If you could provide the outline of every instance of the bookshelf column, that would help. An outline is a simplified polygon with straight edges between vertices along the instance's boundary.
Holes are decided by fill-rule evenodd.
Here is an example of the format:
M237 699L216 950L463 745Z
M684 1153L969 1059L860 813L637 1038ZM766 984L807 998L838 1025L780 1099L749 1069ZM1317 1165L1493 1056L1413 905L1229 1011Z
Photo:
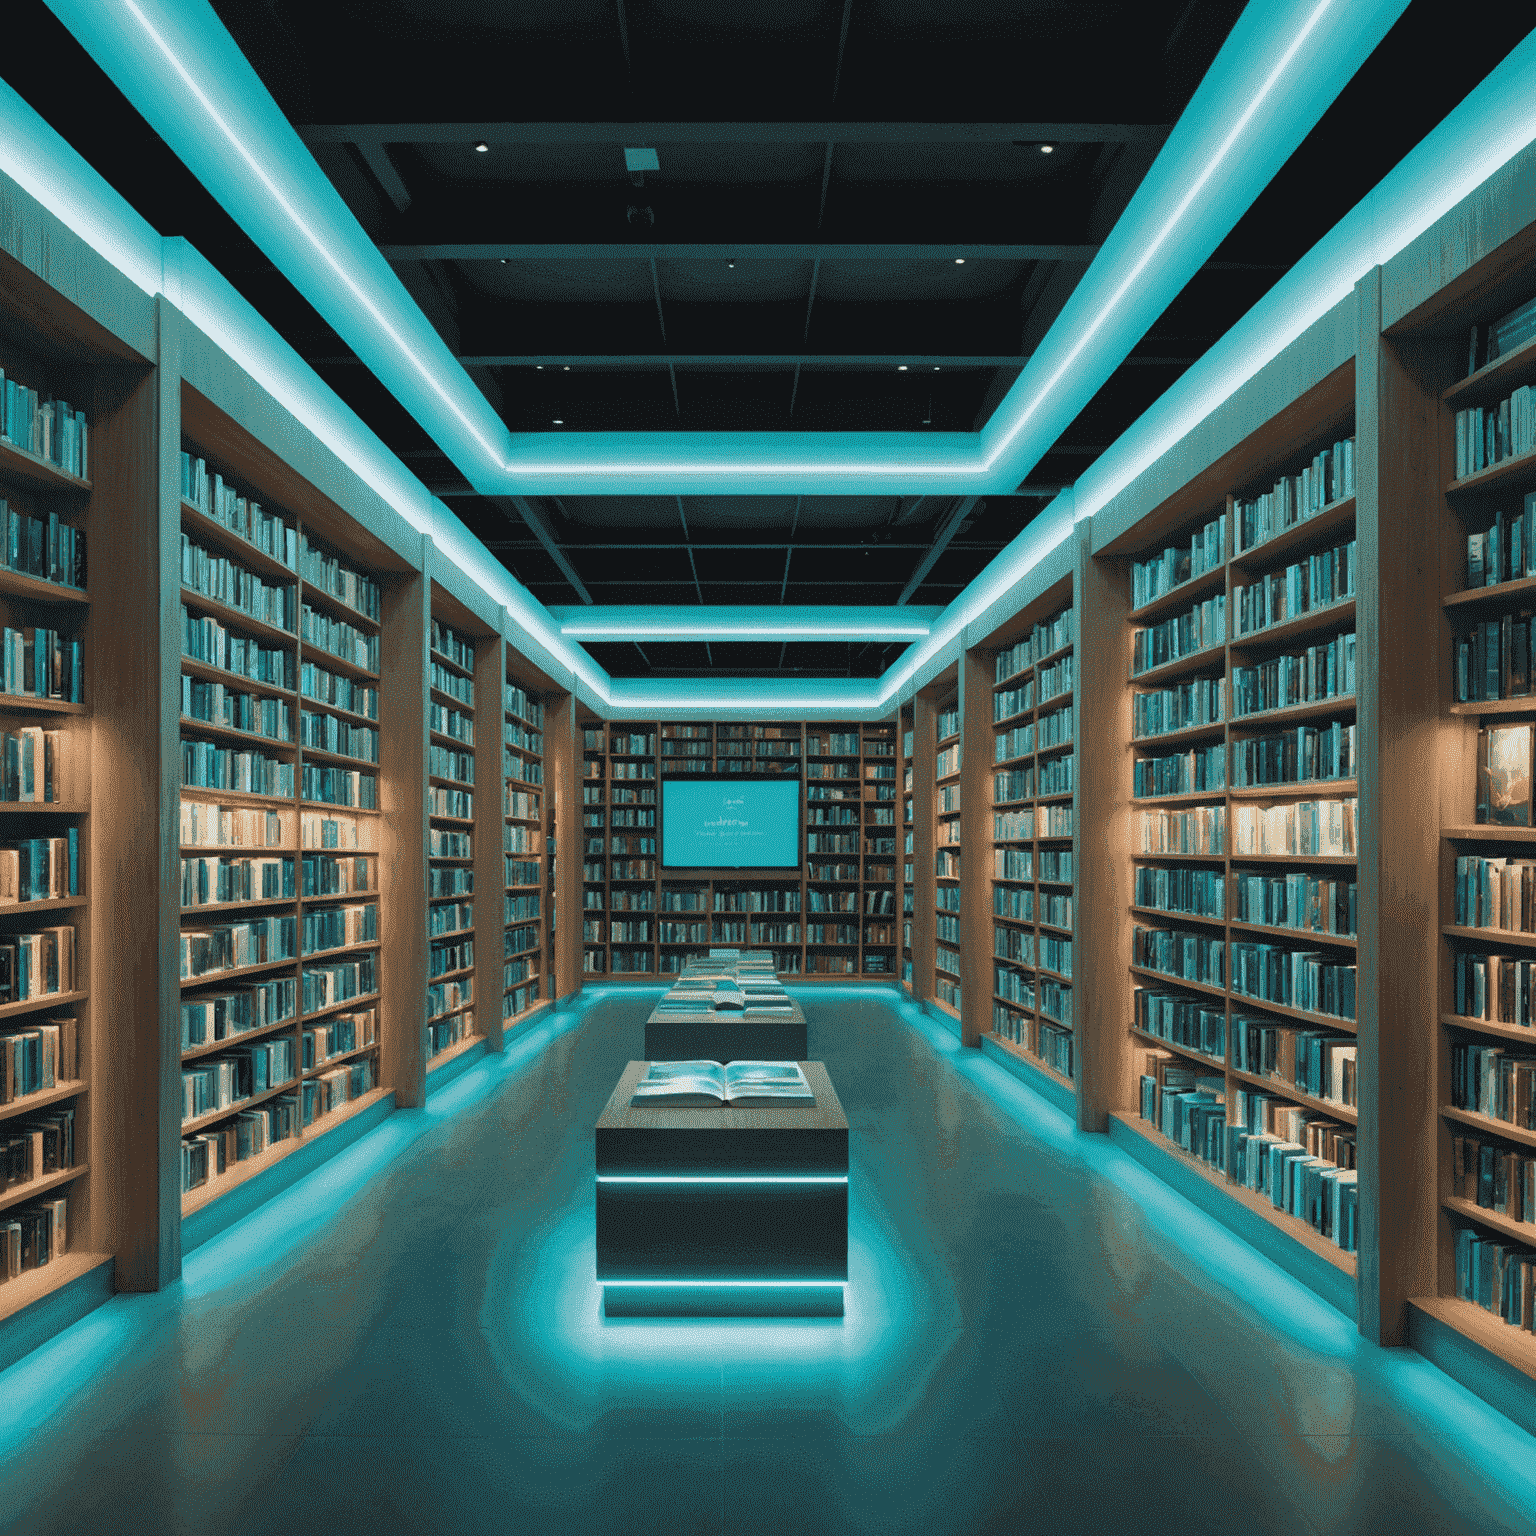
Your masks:
M431 625L427 535L423 536L419 569L386 584L382 599L380 731L381 878L380 953L380 1084L394 1090L398 1108L420 1108L425 1102L425 1004L428 963L426 906L428 837L425 789L427 782L428 645Z
M582 988L582 813L581 742L578 734L576 697L570 692L546 702L544 721L546 815L554 818L555 834L545 854L556 862L555 908L548 914L552 929L553 969L547 993L557 1004L565 997L574 997Z
M93 475L89 557L92 573L87 702L92 716L92 812L88 837L93 929L88 957L91 992L89 1147L95 1185L90 1229L92 1245L115 1255L117 1291L156 1291L180 1275L180 1131L179 953L163 936L177 931L180 898L179 839L180 770L178 661L180 372L176 314L157 299L161 365L155 373L103 372L91 426Z
M963 1045L979 1047L981 1036L992 1029L993 962L991 953L992 867L990 852L993 835L992 784L993 741L992 708L994 667L990 654L979 650L962 652L959 664L959 702L962 751L960 764L962 851L960 878L962 924L961 943L962 987L961 1036Z
M475 904L476 1006L479 1031L491 1052L503 1049L502 1007L500 1003L505 924L503 832L506 789L503 776L503 701L506 675L505 642L500 634L475 638L474 690L476 702L474 868Z
M1439 458L1438 401L1414 380L1402 354L1381 336L1381 269L1377 266L1357 287L1360 323L1357 369L1358 706L1360 761L1358 995L1359 1327L1364 1336L1385 1344L1405 1342L1408 1297L1435 1294L1435 1138L1438 1126L1435 1067L1437 1031L1426 1000L1438 997L1438 817L1442 749L1438 726L1441 624L1425 620L1439 611L1441 590L1437 542L1428 514L1449 474Z
M913 836L912 993L915 999L926 1002L934 997L934 947L936 926L935 829L933 805L936 759L936 708L930 694L918 693L913 703Z
M1126 1028L1124 988L1116 962L1131 949L1131 898L1125 852L1131 846L1130 805L1126 795L1125 744L1132 735L1125 681L1130 671L1128 587L1119 568L1091 556L1091 524L1084 524L1077 547L1074 586L1078 623L1076 714L1078 723L1078 798L1074 829L1074 870L1079 957L1075 972L1079 1128L1105 1132L1110 1111L1128 1107L1128 1086L1133 1080L1133 1040Z

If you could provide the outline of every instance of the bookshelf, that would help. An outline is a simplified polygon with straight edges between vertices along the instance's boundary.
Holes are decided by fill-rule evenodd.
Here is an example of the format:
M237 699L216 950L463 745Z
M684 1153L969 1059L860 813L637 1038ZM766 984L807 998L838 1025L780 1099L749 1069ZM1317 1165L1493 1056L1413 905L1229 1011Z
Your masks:
M1120 784L1093 784L1123 840L1126 879L1111 899L1124 905L1111 923L1127 972L1120 1006L1128 1042L1105 1051L1129 1065L1121 1090L1099 1081L1092 1096L1137 1134L1172 1149L1209 1184L1353 1281L1356 1269L1357 1026L1356 1021L1358 765L1354 673L1356 567L1353 367L1344 365L1251 435L1205 476L1178 490L1095 563L1096 607L1122 638L1108 640L1109 670L1119 655L1119 701L1101 677L1087 685L1120 722L1126 744Z
M931 978L927 999L959 1026L963 1005L961 935L962 790L961 779L962 747L958 665L950 668L925 691L924 731L932 754L916 782L933 785L926 809L919 804L913 813L927 820L931 881L923 911L932 914L927 973Z
M252 474L253 444L238 442L239 429L185 390L180 468L181 632L181 1178L183 1219L191 1217L380 1097L381 618L384 599L378 573L333 539L335 530L317 505L311 521L288 509Z
M894 977L897 926L896 736L893 723L777 721L610 721L584 716L578 725L581 760L581 967L584 975L651 976L673 974L712 946L733 945L769 948L781 975ZM757 873L700 870L670 875L661 869L659 850L659 784L687 774L730 774L803 778L806 845L803 869Z
M913 937L914 909L914 835L913 812L914 789L913 734L913 705L904 705L900 712L897 727L899 748L898 771L901 790L901 860L900 864L901 930L902 942L900 972L901 984L909 996L914 988Z
M556 910L555 861L552 851L556 836L553 809L545 779L545 709L536 685L525 687L515 654L508 648L503 689L504 714L501 770L504 788L500 881L504 894L502 921L503 988L501 1009L504 1028L516 1027L555 992L552 918Z
M992 912L990 962L979 980L991 1002L987 1026L991 1046L1045 1074L1056 1086L1073 1093L1079 1052L1074 1026L1075 850L1077 775L1075 691L1076 617L1072 604L1073 582L1070 574L1058 580L966 658L975 710L986 728L973 736L987 777L976 785L991 818L984 835L977 815L977 841L987 844L975 890L976 904Z

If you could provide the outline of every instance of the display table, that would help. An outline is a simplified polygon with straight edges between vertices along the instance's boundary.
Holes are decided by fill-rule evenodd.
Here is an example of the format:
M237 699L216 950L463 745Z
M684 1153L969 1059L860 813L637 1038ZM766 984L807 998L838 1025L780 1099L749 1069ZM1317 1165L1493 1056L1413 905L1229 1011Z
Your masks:
M822 1063L800 1062L817 1102L812 1106L733 1108L629 1107L635 1086L648 1070L648 1061L631 1061L596 1125L596 1267L608 1316L683 1315L842 1315L847 1266L849 1125Z
M664 1014L661 1005L645 1020L644 1051L648 1061L712 1060L725 1064L739 1060L803 1060L808 1052L807 1024L800 1002L790 999L791 1013L764 1014L731 1010L689 1014Z

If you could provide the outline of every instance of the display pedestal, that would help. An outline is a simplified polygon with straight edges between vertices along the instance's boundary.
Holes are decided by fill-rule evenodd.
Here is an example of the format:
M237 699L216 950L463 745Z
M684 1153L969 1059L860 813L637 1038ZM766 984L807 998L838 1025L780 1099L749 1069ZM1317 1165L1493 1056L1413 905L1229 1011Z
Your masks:
M738 1108L629 1107L635 1086L648 1070L648 1061L630 1062L595 1129L596 1155L596 1267L609 1316L842 1315L843 1285L847 1278L848 1122L821 1062L800 1062L817 1100L813 1107Z
M645 1023L644 1050L647 1061L711 1060L726 1064L739 1060L804 1060L808 1053L807 1024L800 1003L792 1002L792 1013L764 1017L733 1011L670 1016L654 1010Z

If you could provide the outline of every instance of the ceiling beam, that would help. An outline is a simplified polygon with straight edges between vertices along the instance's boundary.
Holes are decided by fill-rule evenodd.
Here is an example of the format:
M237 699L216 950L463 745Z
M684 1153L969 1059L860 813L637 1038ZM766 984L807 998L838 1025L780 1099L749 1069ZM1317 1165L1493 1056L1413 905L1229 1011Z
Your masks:
M514 494L506 497L490 497L491 501L501 504L504 511L510 506L534 534L584 604L591 604L595 601L561 548L545 515L524 496Z
M669 243L635 240L615 242L441 242L379 245L380 253L393 264L440 260L465 261L702 261L706 262L789 261L904 262L1004 261L1008 262L1061 261L1087 266L1100 249L1097 244L1067 243L1000 244L996 243L850 243L846 242L780 243Z
M803 366L830 369L869 369L885 371L905 362L912 371L955 369L1021 368L1029 359L1029 354L917 354L892 350L885 353L635 353L613 354L581 353L514 353L458 354L458 361L466 367L579 367L609 371L647 371L665 368L694 366L786 369ZM1127 357L1123 366L1185 367L1193 364L1197 357L1146 354ZM306 360L313 366L330 367L360 365L355 355L312 356Z
M931 545L897 599L897 606L906 604L915 591L919 588L936 562L976 505L980 497L969 496L961 499L938 527Z
M472 144L481 141L494 145L550 144L655 145L712 144L801 144L834 141L846 144L964 144L1164 142L1172 125L1087 122L727 122L669 122L348 123L303 125L296 130L306 143Z

